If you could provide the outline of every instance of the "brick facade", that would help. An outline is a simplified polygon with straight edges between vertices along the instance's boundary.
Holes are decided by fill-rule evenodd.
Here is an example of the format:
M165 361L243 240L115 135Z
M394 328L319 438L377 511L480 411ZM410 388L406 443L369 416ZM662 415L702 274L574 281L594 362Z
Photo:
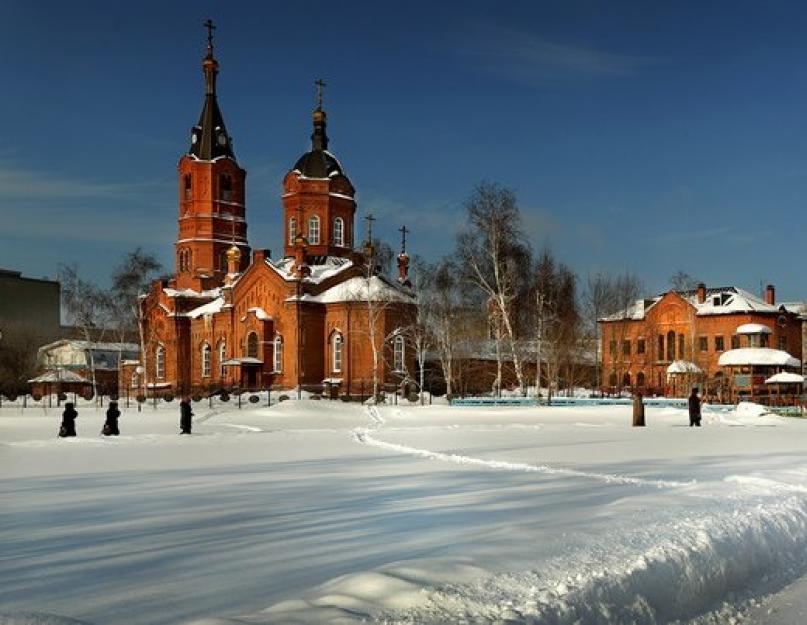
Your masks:
M373 259L354 250L355 190L336 159L326 148L325 113L320 106L315 112L311 151L303 155L284 179L282 198L285 234L284 257L273 262L267 249L251 252L247 240L245 172L237 163L215 99L215 76L219 70L210 50L203 65L209 90L199 125L194 128L191 150L178 161L179 204L178 235L176 245L176 278L155 282L141 301L145 350L143 381L128 370L123 377L144 386L149 393L175 394L223 388L307 388L320 391L327 381L345 395L369 394L373 384L373 343L379 353L378 378L383 385L398 385L414 376L414 354L405 348L395 351L395 345L405 345L404 334L415 315L414 298L404 273L397 282L375 273ZM288 231L294 218L294 232Z
M707 289L701 285L696 291L681 293L671 291L653 299L639 301L628 310L601 321L602 386L610 393L626 389L661 395L685 396L692 385L706 387L708 392L719 387L726 373L718 363L720 356L729 350L751 346L772 348L787 352L798 359L802 359L802 322L796 305L775 303L773 287L769 287L764 300L734 287ZM750 323L763 325L770 330L770 334L751 336L736 332L741 325ZM669 373L668 369L675 361L680 361L682 373Z

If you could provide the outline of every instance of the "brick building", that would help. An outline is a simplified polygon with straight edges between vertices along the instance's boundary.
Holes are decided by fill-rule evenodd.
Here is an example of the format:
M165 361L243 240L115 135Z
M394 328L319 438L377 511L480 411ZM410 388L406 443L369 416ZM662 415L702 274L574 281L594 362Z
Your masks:
M399 279L394 281L380 274L375 267L373 246L366 242L358 252L354 224L356 208L355 191L341 164L328 149L327 118L319 89L319 104L313 114L312 148L298 159L284 178L282 196L284 255L273 261L268 250L251 250L247 237L245 171L238 162L217 101L216 81L219 69L210 36L203 66L206 90L201 116L191 132L190 149L178 160L178 236L175 244L176 278L155 283L142 301L145 353L142 363L129 363L122 377L135 387L168 393L188 392L195 388L293 388L298 386L318 390L326 386L340 394L369 394L375 373L383 384L399 384L410 378L415 358L406 347L405 332L414 311L414 298L407 277L409 260L403 245L398 257Z
M804 306L800 303L776 303L774 286L768 285L763 300L737 287L707 288L701 283L695 290L682 292L671 291L649 299L639 300L625 310L601 320L602 385L610 393L628 389L663 395L685 396L693 385L704 388L707 395L728 399L735 396L729 384L733 376L720 362L721 357L734 351L749 348L766 351L762 360L785 363L780 367L792 367L794 359L802 359L802 313ZM737 359L723 358L723 363Z

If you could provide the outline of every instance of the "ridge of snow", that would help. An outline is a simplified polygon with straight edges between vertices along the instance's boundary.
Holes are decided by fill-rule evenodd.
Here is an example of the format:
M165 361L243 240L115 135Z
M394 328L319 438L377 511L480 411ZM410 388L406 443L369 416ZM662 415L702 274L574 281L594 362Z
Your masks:
M800 367L802 362L785 351L769 348L753 348L742 348L734 349L724 352L720 357L718 361L718 366L738 366L747 365L770 366Z

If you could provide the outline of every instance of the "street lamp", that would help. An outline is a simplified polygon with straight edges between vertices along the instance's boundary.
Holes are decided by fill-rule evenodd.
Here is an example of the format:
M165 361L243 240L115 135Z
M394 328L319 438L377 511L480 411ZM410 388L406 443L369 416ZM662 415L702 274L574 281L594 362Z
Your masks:
M138 365L135 370L138 375L138 382L139 388L137 400L138 408L138 412L141 412L142 406L141 398L143 395L143 375L145 371L144 367L142 365Z

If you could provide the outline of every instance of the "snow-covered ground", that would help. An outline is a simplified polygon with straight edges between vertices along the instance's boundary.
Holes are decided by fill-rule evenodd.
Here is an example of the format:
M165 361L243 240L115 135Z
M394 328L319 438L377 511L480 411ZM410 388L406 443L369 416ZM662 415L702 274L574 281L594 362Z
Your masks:
M365 620L389 623L786 623L786 613L799 614L807 568L807 421L760 414L753 409L705 415L704 428L690 428L683 409L648 408L648 428L631 428L628 406L504 407L393 406L373 408L339 402L304 400L266 406L198 403L193 436L179 436L177 403L123 412L120 438L100 437L103 411L80 405L76 439L56 439L59 411L2 405L0 417L0 625L89 623L106 624L344 623Z

